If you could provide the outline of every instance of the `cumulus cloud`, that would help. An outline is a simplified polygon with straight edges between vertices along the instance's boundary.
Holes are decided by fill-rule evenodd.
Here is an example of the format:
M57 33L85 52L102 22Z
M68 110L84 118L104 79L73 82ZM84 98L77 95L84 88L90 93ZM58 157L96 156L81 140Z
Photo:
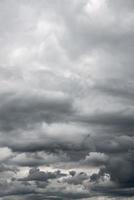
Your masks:
M41 170L37 168L33 168L29 170L29 172L28 176L18 180L23 181L48 181L49 179L53 179L58 178L64 176L66 176L66 174L62 174L60 171L52 172L54 173L50 172L39 171Z
M92 152L88 154L82 162L81 160L82 163L89 166L89 167L94 166L101 166L106 164L109 158L108 157L108 156L103 153Z

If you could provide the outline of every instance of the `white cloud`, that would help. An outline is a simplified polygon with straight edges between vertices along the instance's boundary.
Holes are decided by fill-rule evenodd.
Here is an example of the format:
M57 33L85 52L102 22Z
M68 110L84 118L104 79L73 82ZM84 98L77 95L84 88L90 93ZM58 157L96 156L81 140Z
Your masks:
M5 147L1 147L0 150L0 161L3 161L9 158L13 155L11 150L9 148Z

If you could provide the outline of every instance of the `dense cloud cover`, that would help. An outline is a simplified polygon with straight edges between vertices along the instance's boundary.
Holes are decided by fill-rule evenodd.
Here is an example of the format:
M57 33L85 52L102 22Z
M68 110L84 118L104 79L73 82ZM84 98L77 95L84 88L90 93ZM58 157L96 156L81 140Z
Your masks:
M0 0L0 7L0 200L69 200L77 199L86 200L103 200L110 199L114 200L125 199L130 200L134 198L134 126L134 71L133 67L134 37L134 0L39 0Z

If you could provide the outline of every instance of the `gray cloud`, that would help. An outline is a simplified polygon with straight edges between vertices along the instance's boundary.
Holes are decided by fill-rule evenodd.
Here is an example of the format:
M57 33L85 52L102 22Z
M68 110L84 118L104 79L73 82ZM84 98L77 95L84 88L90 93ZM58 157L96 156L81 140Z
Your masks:
M42 121L46 121L50 122L53 121L58 121L64 117L66 117L67 116L63 113L68 113L68 114L72 112L71 104L71 100L62 93L58 92L54 94L54 92L42 92L42 94L38 93L38 91L26 91L21 93L18 91L12 93L7 96L7 94L2 94L3 102L0 109L1 109L1 117L0 115L1 121L1 129L9 130L18 128L26 126L30 126L31 123L37 123ZM6 97L6 102L5 100Z
M52 172L54 173L50 172L39 171L41 170L37 168L33 168L29 170L29 172L28 176L20 179L18 180L23 181L46 181L46 182L50 179L54 179L64 176L66 176L66 174L62 174L60 171Z
M17 173L19 171L17 167L5 165L6 164L1 164L0 167L0 173L7 172L5 171L10 171L14 173Z
M133 0L83 0L60 0L52 1L42 0L38 2L34 0L24 1L10 0L0 1L0 120L0 192L1 200L15 199L20 200L25 199L97 199L100 195L104 199L119 199L125 197L129 199L133 198L134 176L133 170L134 140L133 134L134 124L134 88L133 79L134 73L133 69L134 31L133 23L134 19L134 15L133 11L134 5Z

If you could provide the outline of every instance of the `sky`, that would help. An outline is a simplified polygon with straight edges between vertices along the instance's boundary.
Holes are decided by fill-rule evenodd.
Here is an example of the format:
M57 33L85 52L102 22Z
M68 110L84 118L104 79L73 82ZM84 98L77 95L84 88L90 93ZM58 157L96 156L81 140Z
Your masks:
M134 0L39 0L0 0L0 200L123 200L134 200L134 83L134 55Z

